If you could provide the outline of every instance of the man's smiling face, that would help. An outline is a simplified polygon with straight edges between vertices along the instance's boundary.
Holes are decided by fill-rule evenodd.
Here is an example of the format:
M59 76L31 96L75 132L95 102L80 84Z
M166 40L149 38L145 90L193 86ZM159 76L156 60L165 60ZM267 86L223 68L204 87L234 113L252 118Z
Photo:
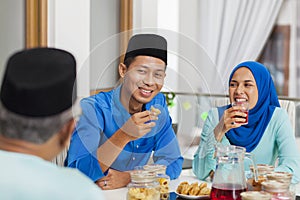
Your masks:
M130 102L136 104L144 104L149 102L159 93L163 86L165 77L166 76L165 72L166 66L164 62L161 59L149 56L136 56L133 61L124 71L124 79L123 86L122 90L126 93L126 96L130 95Z

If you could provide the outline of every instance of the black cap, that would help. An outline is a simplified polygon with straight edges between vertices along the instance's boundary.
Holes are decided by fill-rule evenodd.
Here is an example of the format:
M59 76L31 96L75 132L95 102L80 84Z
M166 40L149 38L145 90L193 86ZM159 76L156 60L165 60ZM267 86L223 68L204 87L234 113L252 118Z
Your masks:
M10 111L22 115L32 117L44 117L58 114L72 106L76 99L76 62L74 56L70 53L63 50L52 48L35 48L18 52L11 56L8 61L1 88L1 98L2 104Z
M142 55L155 57L160 59L165 62L166 66L167 64L167 42L165 38L161 36L154 34L139 34L132 36L130 40L129 41L127 50L124 58L124 62L127 58Z

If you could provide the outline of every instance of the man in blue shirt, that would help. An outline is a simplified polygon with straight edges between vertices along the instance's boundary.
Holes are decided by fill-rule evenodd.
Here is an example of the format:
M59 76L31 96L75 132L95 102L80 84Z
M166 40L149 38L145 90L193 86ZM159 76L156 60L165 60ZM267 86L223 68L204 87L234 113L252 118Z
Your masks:
M96 95L83 99L81 103L83 113L79 121L73 134L68 154L67 163L69 167L77 168L91 178L97 185L103 189L113 189L126 186L130 181L130 174L127 172L137 166L141 166L147 164L153 152L153 159L154 163L167 166L166 172L172 180L176 178L181 174L183 160L175 134L172 128L172 121L168 111L165 96L160 92L163 87L167 62L167 41L163 37L153 34L139 34L134 36L130 39L123 63L119 63L119 73L122 79L122 83L113 90L106 92L102 92ZM160 113L151 111L151 106L159 109Z

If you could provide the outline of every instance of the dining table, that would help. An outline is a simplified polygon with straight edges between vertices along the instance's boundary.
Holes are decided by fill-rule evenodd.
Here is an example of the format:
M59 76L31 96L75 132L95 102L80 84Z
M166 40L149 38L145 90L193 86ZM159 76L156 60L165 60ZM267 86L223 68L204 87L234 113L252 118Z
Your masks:
M183 198L178 197L175 193L176 190L178 186L181 182L186 181L190 183L197 182L204 182L200 180L193 174L192 169L183 169L180 176L176 179L170 181L170 199L168 200L182 200ZM125 187L121 188L112 190L103 190L103 193L106 200L126 200L126 197L128 189ZM295 187L293 188L296 195L296 199L299 200L300 200L300 183L293 186ZM207 182L208 187L211 187L211 183L212 182L208 181Z

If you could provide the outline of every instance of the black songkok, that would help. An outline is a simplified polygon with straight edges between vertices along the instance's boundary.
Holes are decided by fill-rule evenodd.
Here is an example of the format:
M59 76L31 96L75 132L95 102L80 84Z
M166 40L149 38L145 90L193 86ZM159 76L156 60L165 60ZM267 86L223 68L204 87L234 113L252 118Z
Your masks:
M63 50L52 48L35 48L31 49L25 50L16 53L9 58L1 87L1 101L5 108L14 113L30 117L45 117L61 113L72 106L76 99L76 62L74 56L68 52Z
M142 55L155 57L160 59L165 62L166 66L167 64L167 42L165 38L161 36L154 34L139 34L132 36L130 40L129 41L127 50L125 55L124 62L127 58Z

